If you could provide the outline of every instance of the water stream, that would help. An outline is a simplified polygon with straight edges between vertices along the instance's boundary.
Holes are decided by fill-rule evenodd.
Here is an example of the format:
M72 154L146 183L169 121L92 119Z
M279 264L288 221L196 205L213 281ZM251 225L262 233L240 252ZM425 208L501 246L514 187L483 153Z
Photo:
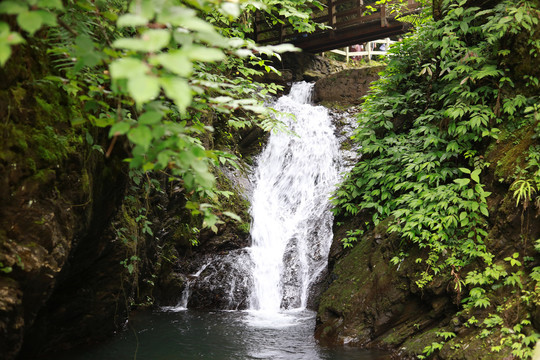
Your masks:
M253 243L250 252L253 263L253 287L250 297L250 309L268 313L278 313L283 310L306 308L310 287L326 267L328 253L332 239L332 216L329 210L329 197L339 179L340 154L338 141L327 109L321 106L313 106L310 102L313 84L302 82L294 84L288 96L281 97L273 106L277 111L294 114L294 117L286 115L280 117L291 133L280 132L272 134L265 149L258 158L255 174L251 213L253 219L251 234Z
M349 347L325 348L318 346L313 336L315 320L310 313L297 314L297 322L288 326L280 326L260 327L248 325L249 314L243 311L228 311L206 312L189 310L177 312L167 311L141 312L133 314L126 329L108 342L87 348L55 355L44 360L194 360L198 359L215 360L388 360L385 354L373 351L361 350Z
M158 311L139 313L132 317L127 328L119 336L107 343L83 353L69 354L65 359L216 359L321 360L375 360L388 358L385 354L344 347L331 349L319 347L314 338L315 313L308 309L316 287L326 271L328 254L332 240L332 215L330 211L329 196L339 180L343 162L331 117L326 108L309 104L313 85L303 82L294 84L289 95L281 97L273 106L278 111L295 114L279 118L291 131L272 133L267 145L257 160L257 165L253 175L251 247L212 258L190 277L179 306L164 308ZM230 311L202 312L187 310L190 291L202 285L221 290L231 296L222 303ZM248 307L243 311L234 310Z

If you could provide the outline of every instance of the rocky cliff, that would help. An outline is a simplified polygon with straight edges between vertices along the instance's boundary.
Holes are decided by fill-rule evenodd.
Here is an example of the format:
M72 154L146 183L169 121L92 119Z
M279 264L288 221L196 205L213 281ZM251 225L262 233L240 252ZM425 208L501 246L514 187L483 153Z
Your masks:
M127 310L118 306L121 286L129 294L132 290L132 279L123 279L121 262L129 251L110 232L111 219L117 214L127 182L125 166L120 161L125 156L120 145L108 159L84 139L91 139L94 144L106 144L103 134L91 132L83 127L72 127L70 122L81 115L79 110L62 91L43 78L49 70L49 62L37 46L20 47L2 72L1 105L0 148L0 269L3 273L0 277L0 353L7 359L13 358L22 347L24 338L35 339L35 351L73 337L74 328L80 342L86 335L99 333L92 326L109 332L122 322ZM70 304L62 302L63 293L71 287ZM54 328L43 331L43 321ZM78 322L83 318L89 319L85 325ZM88 304L95 304L99 299L100 305L93 308ZM57 325L51 325L50 319L54 317ZM62 332L57 332L55 326L63 327Z
M0 69L0 111L0 213L0 352L2 359L28 358L101 340L123 326L131 309L159 304L176 304L181 296L194 254L216 253L246 245L248 228L245 223L227 220L219 226L217 234L211 231L197 232L202 223L185 208L186 195L179 183L169 181L166 174L158 174L151 178L130 171L124 160L129 154L128 143L120 139L113 145L105 130L79 123L85 116L84 104L68 95L61 85L47 77L54 69L40 44L15 47L15 52L5 67ZM236 212L248 221L246 214L247 204L221 169L215 169L219 189L232 191L228 199L222 199L225 208ZM253 130L235 134L246 157L258 147L264 132ZM211 146L224 146L221 133L217 132L205 140Z

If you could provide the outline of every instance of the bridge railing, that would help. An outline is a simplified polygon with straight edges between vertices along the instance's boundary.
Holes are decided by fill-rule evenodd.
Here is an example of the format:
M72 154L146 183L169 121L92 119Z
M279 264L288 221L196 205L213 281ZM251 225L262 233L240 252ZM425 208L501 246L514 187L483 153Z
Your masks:
M377 0L327 0L322 2L327 6L322 10L312 8L313 12L311 15L312 20L317 23L322 24L324 28L319 29L312 33L301 33L295 32L291 25L284 19L278 19L277 23L272 23L276 20L267 17L265 13L260 12L256 15L255 26L255 36L257 42L269 44L273 43L294 42L303 38L312 37L317 37L318 35L344 29L366 23L380 23L381 28L387 26L389 18L395 17L394 8L406 6L407 11L411 11L418 8L419 4L413 0L407 0L407 4L402 4L397 0L391 2L386 4L375 4Z
M329 51L346 57L346 62L348 63L350 58L353 58L359 56L367 56L370 61L373 55L380 55L385 56L387 55L387 51L391 45L396 42L387 38L383 40L377 40L368 42L363 45L368 50L360 51L350 51L348 46L342 50L336 49ZM374 50L378 44L385 44L385 50Z

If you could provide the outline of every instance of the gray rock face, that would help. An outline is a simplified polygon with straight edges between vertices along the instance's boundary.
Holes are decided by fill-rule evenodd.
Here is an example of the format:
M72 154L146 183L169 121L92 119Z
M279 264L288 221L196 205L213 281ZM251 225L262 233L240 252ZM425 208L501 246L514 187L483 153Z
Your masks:
M378 74L384 67L364 67L366 68L350 69L344 70L334 74L325 77L317 81L314 90L314 101L318 103L324 102L335 103L343 105L357 105L362 102L361 98L368 93L371 82L379 78Z

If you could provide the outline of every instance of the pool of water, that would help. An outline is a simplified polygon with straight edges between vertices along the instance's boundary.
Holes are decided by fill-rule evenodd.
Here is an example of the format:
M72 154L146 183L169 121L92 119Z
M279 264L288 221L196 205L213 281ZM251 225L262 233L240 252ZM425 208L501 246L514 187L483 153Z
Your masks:
M132 316L125 330L109 341L100 345L70 353L55 359L87 360L85 359L114 360L131 359L174 360L208 359L217 360L248 360L253 359L286 360L384 360L389 358L387 354L347 347L329 348L320 347L313 338L314 324L314 313L309 311L294 312L294 311L277 314L266 314L258 312L221 311L217 312L179 311L170 309L157 311L140 312Z

